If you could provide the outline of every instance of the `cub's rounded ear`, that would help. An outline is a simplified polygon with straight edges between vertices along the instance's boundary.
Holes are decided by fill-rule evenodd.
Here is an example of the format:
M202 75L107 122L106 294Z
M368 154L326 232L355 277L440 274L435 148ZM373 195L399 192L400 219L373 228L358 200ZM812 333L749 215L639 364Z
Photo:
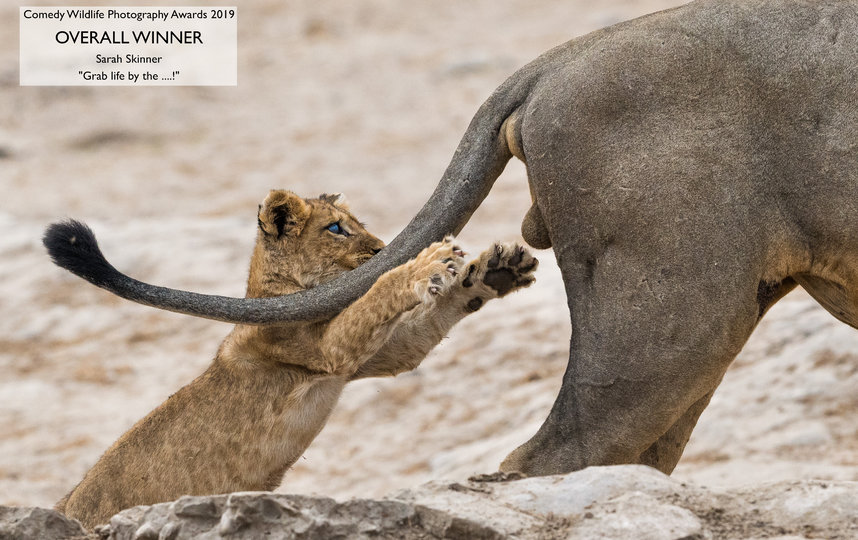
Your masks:
M340 193L333 194L321 194L319 197L320 200L328 203L348 211L349 207L348 202L344 194Z
M300 233L311 213L311 207L301 198L292 192L283 190L271 190L259 208L258 213L258 224L261 231L267 235L276 237L287 236L296 236Z

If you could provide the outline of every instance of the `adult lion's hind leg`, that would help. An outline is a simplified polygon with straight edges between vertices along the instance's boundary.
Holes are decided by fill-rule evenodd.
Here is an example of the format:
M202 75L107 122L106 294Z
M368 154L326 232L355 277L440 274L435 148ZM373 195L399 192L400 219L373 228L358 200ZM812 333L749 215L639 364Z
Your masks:
M646 450L640 456L639 463L653 467L669 475L675 468L681 457L700 416L710 401L720 380L709 392L697 401L657 440ZM795 288L797 282L791 278L786 278L781 281L774 283L762 281L758 284L756 300L758 307L758 319L762 318L769 308Z
M569 363L559 395L548 417L535 436L509 455L500 466L503 472L519 471L528 475L560 474L594 465L647 463L667 472L673 469L699 416L732 360L743 346L760 317L757 296L759 270L739 267L738 258L712 256L721 263L715 267L705 260L673 263L668 252L660 257L659 244L619 243L606 246L598 258L587 260L571 250L557 255L562 262L573 328Z
M701 414L710 401L716 389L712 390L697 401L675 422L667 432L660 437L646 450L640 455L639 463L655 468L666 474L671 474L681 457L692 432Z

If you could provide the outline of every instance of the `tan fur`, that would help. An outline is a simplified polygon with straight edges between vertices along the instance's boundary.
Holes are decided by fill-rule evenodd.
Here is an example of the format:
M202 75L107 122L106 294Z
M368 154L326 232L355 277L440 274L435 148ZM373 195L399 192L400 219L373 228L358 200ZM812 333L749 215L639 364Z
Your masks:
M363 377L390 375L415 368L456 322L488 300L529 284L537 262L524 249L513 245L496 245L466 266L460 249L449 238L428 247L413 260L384 274L366 294L329 321L260 327L239 325L226 337L210 367L121 436L56 508L89 527L105 522L116 512L132 506L173 500L179 496L273 489L323 427L347 380ZM286 191L272 191L260 207L258 238L251 261L247 290L248 297L265 297L291 293L321 284L365 262L384 245L364 228L335 195L306 200ZM347 234L335 234L326 228L337 222Z

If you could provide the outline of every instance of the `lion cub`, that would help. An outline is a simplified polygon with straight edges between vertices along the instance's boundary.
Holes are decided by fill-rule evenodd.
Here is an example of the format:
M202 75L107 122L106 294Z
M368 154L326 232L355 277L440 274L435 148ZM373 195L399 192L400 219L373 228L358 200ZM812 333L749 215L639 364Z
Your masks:
M462 251L448 238L425 249L416 258L382 275L366 294L329 321L259 327L239 325L224 339L211 366L122 435L56 508L90 528L128 507L174 500L180 496L274 489L323 427L346 382L360 377L390 375L415 368L456 322L489 300L530 284L538 261L519 246L497 244L466 266ZM272 190L258 210L258 239L250 263L247 297L261 297L287 294L316 286L362 264L383 248L383 243L362 226L336 196L321 195L319 199L302 199L289 191Z

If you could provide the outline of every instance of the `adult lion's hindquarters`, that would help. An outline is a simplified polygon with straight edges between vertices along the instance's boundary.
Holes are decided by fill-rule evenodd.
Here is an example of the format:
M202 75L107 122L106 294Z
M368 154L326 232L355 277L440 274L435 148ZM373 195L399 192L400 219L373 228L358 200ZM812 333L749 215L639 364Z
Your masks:
M560 473L592 465L645 462L670 473L709 398L767 308L808 274L820 279L804 281L844 320L854 324L858 294L850 290L858 277L853 255L858 249L858 115L854 112L858 93L858 14L852 1L755 0L750 2L700 1L591 34L558 49L522 112L528 175L564 276L572 323L569 367L556 403L537 434L508 457L501 468L533 474Z

